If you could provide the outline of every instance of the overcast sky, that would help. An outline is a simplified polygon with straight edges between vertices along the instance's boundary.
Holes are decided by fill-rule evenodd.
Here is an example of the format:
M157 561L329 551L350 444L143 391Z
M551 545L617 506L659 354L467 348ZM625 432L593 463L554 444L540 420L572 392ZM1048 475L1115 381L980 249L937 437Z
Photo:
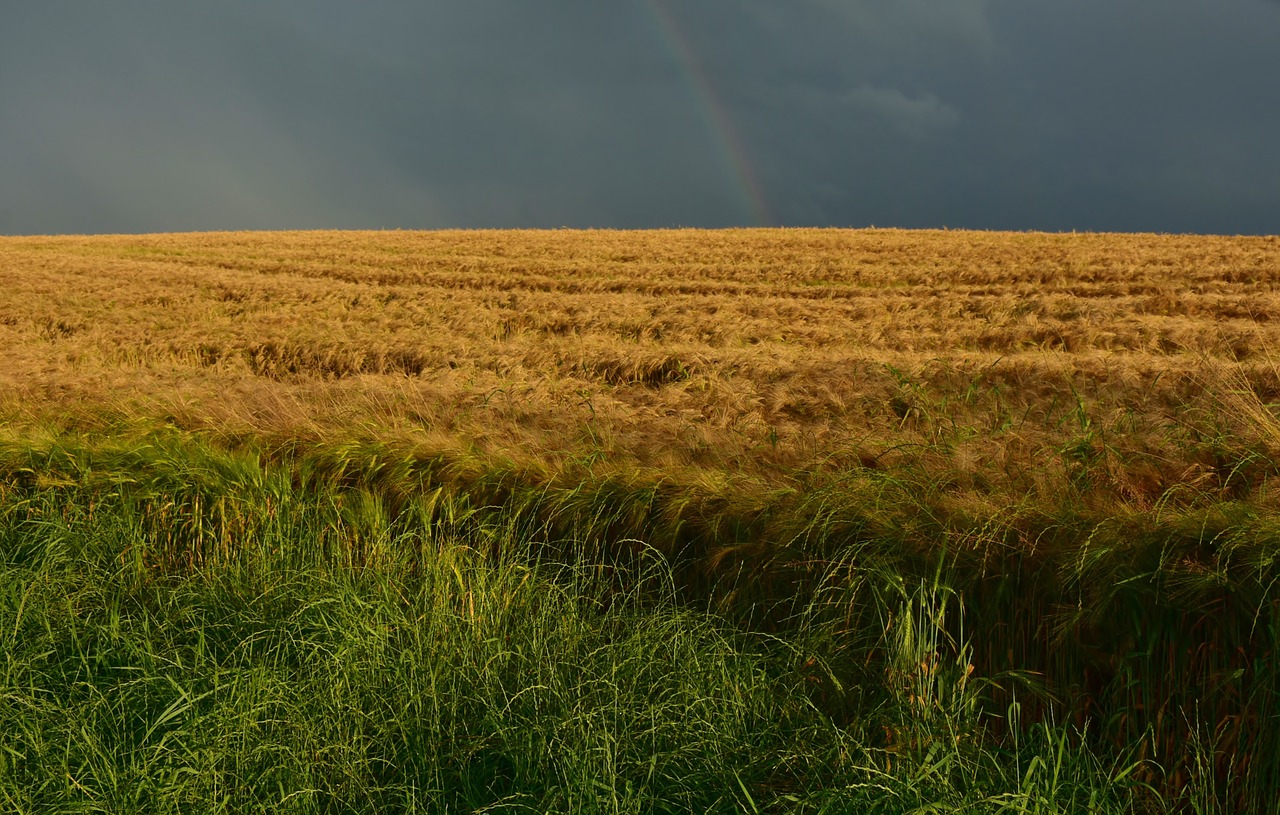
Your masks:
M416 0L111 0L9 0L0 16L0 234L134 232L219 229L807 225L1242 233L1280 233L1280 3L1275 0Z

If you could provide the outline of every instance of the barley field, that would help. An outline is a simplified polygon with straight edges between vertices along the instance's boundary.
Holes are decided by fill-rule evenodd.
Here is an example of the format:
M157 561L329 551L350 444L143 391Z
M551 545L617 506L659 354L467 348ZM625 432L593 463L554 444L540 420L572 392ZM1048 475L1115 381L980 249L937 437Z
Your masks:
M1274 811L1280 787L1280 670L1272 659L1280 617L1280 238L870 230L239 233L0 238L0 626L8 644L1 690L0 797L14 811L583 812L983 812Z

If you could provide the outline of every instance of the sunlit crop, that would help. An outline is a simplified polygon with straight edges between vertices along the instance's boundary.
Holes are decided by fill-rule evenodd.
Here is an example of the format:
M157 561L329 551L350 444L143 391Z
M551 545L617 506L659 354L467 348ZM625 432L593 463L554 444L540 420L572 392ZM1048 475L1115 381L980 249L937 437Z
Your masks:
M223 234L0 238L0 541L4 542L0 626L12 643L0 732L0 794L19 808L187 809L224 793L230 811L259 805L286 789L297 811L853 811L907 811L930 805L994 812L1268 807L1279 791L1280 715L1280 670L1270 658L1280 626L1280 241L1275 238L811 230L642 232L447 232Z

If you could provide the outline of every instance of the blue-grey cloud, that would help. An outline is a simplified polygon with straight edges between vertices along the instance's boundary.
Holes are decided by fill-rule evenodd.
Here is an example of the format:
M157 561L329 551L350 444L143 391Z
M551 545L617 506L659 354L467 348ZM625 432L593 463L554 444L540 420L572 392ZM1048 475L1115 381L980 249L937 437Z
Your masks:
M1280 156L1272 145L1280 126L1280 5L1273 0L1146 0L1052 4L1038 0L721 0L663 4L665 19L648 0L528 2L497 0L426 4L397 0L233 0L196 6L144 0L99 4L49 0L9 9L0 36L0 232L133 231L232 228L341 227L731 225L755 220L754 185L782 224L1280 232Z

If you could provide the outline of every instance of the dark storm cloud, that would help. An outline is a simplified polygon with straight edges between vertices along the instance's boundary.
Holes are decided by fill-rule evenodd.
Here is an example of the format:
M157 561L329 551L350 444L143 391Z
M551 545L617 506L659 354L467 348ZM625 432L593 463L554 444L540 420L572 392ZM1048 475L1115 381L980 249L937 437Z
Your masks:
M0 232L135 231L216 228L728 225L753 221L752 183L758 183L773 219L790 224L1248 232L1280 232L1280 91L1280 4L1272 0L1079 0L1070 4L1006 0L718 0L643 2L472 0L447 3L229 0L194 10L185 4L123 0L109 4L49 0L8 10L0 34Z
M772 63L756 86L774 108L769 121L752 121L777 185L791 183L777 210L798 220L828 219L832 222L1027 228L1276 232L1280 227L1280 161L1270 143L1280 131L1280 86L1267 78L1280 75L1280 16L1271 2L1120 3L1086 0L1069 4L972 2L943 3L905 2L891 15L888 3L832 1L809 6L827 19L793 23L815 33L808 49ZM841 39L848 57L821 66L818 55L834 53ZM944 6L948 16L929 19L928 11Z

